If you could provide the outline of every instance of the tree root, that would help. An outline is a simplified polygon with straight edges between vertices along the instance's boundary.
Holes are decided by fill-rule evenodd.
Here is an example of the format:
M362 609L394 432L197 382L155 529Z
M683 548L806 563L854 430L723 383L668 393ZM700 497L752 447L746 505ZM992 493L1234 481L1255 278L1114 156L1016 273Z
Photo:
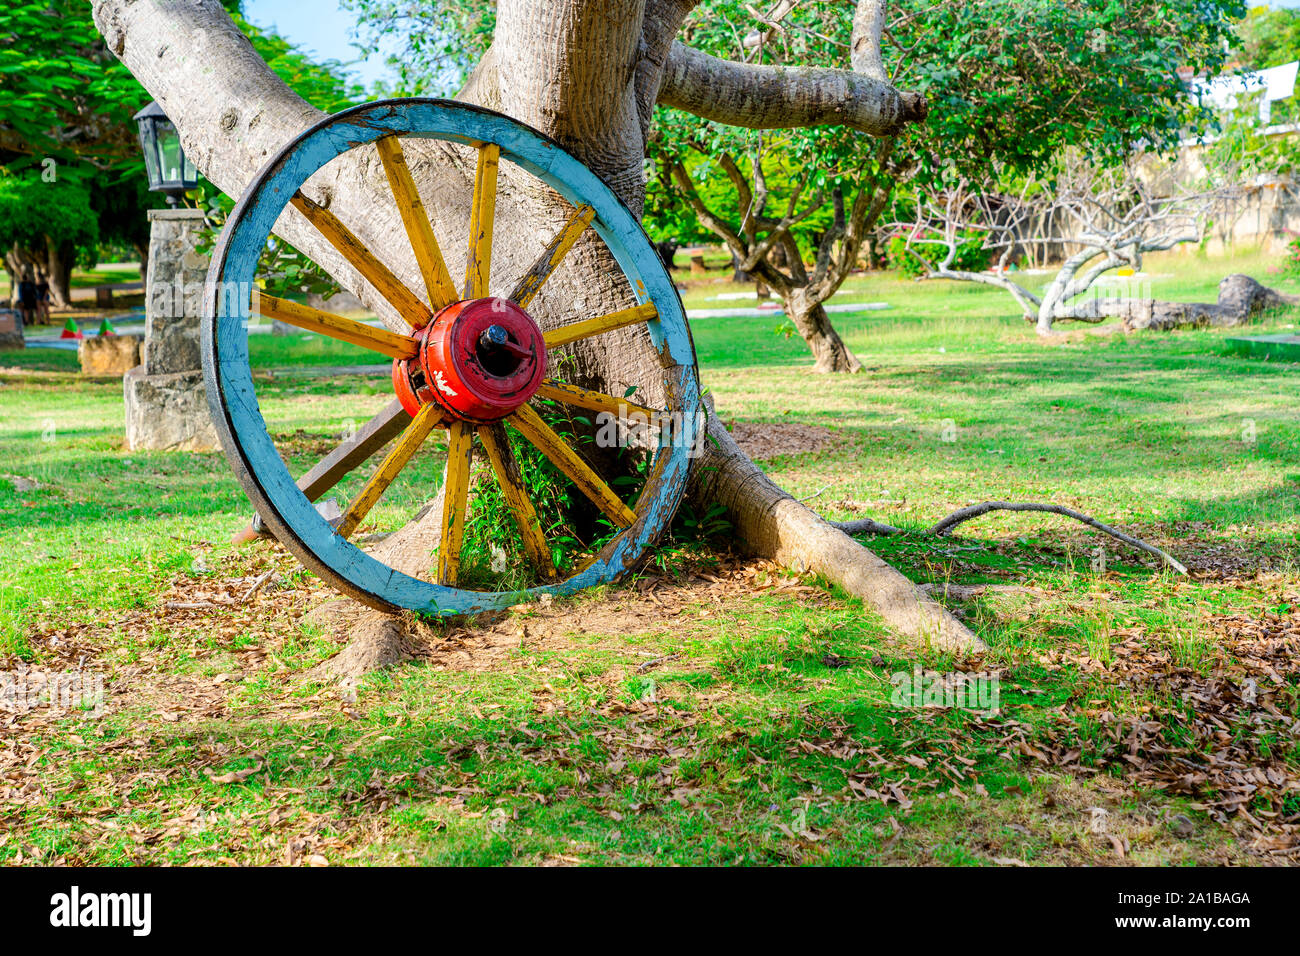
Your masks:
M1175 558L1163 550L1140 539L1131 536L1078 511L1063 506L1046 503L994 501L986 501L953 512L926 530L925 534L947 537L957 525L994 511L1039 512L1062 515L1081 522L1137 549L1162 559L1164 563L1184 575L1188 574L1187 568ZM894 535L905 533L900 529L867 519L837 523L833 526L847 534Z
M374 610L350 599L326 602L310 614L312 622L330 626L348 641L339 652L307 673L311 679L353 681L371 671L395 665L411 658L420 628L413 615ZM398 531L383 538L369 549L372 556L397 570L413 575L426 575L432 563L431 555L440 542L443 499L441 493Z
M340 610L337 617L349 619L346 629L348 643L336 654L307 672L307 679L354 681L372 671L395 665L413 657L413 647L407 621L403 615L375 611L351 601L331 602L323 607L339 604L350 605L346 610Z
M694 471L690 491L699 506L721 502L732 515L738 535L753 552L796 570L817 572L880 612L887 625L916 642L939 650L962 653L985 651L986 644L940 604L887 563L780 489L742 452L716 416L711 416L709 449ZM374 669L393 665L411 657L417 635L408 616L373 611L349 600L328 602L312 614L315 621L332 624L346 635L348 643L343 650L308 673L313 678L353 680ZM441 532L441 495L412 522L373 546L372 555L409 575L426 573Z
M714 414L710 416L707 452L693 471L689 493L698 509L720 503L728 510L737 535L751 551L795 570L817 572L875 608L889 626L917 642L942 650L964 653L986 650L985 643L943 607L883 560L780 489L741 450Z

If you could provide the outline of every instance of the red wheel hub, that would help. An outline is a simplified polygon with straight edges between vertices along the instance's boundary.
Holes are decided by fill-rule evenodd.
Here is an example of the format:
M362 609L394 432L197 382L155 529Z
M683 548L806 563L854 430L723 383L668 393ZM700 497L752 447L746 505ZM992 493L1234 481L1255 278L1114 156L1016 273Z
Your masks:
M404 408L414 416L425 404L436 403L445 412L444 418L487 424L502 420L536 393L546 372L546 350L542 331L520 306L500 297L459 301L441 310L430 324L416 334L421 349L414 359L394 361L393 383Z

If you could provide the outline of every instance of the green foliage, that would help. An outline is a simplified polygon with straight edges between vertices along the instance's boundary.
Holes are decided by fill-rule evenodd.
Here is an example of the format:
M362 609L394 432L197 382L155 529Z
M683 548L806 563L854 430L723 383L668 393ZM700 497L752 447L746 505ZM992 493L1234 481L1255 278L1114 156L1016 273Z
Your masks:
M785 184L774 184L769 208L782 211L793 181L805 185L805 202L819 190L828 204L832 186L849 196L866 184L889 190L914 169L931 178L957 171L979 177L994 164L1012 173L1045 167L1065 147L1079 148L1101 163L1126 155L1139 142L1161 148L1174 145L1188 125L1206 125L1211 119L1187 97L1177 68L1214 72L1224 63L1233 23L1244 7L1234 0L1139 0L1130 3L997 0L937 4L924 0L902 0L892 5L895 20L884 55L899 88L923 92L931 108L926 122L911 126L889 147L867 135L834 126L762 133L722 126L675 110L660 109L650 151L658 157L678 158L690 152L709 160L726 151L738 157L758 155L790 171ZM683 42L717 56L775 65L847 68L853 4L799 4L756 51L741 44L756 26L743 0L707 0L695 9L684 31ZM663 174L651 187L647 208L653 217L672 205L655 195L668 186ZM706 163L694 181L715 189L715 169ZM651 221L652 230L667 231L666 223ZM819 230L812 221L804 227L805 236Z
M1240 59L1249 69L1256 70L1282 65L1300 59L1300 11L1293 9L1275 9L1264 6L1253 6L1236 29L1241 41Z
M258 288L278 297L319 294L328 299L340 290L337 280L304 254L279 237L272 235L265 245L256 270ZM203 179L197 188L186 194L198 207L205 210L205 222L196 244L197 251L204 255L210 255L234 205L233 200Z
M99 236L97 219L90 203L89 191L84 184L70 179L60 179L49 183L30 173L19 176L4 172L0 167L0 248L7 249L15 245L28 249L44 247L47 238L58 246L69 245L74 247L77 261L93 266Z
M594 512L589 502L541 452L512 429L507 429L510 445L524 477L524 482L551 550L552 561L563 578L574 575L584 560L597 552L618 533L606 516ZM466 526L466 543L462 553L462 586L509 590L522 589L536 585L539 579L526 560L515 519L497 482L485 471L474 492ZM596 459L595 424L589 414L551 401L541 401L535 406L541 417L567 444ZM628 448L620 448L611 487L625 502L635 502L645 482L649 459Z
M915 279L925 275L938 265L937 252L940 256L947 253L944 247L914 244L909 251L907 236L897 235L890 239L888 246L888 260L891 267L896 269L905 277ZM992 252L985 248L983 234L972 231L965 231L963 240L958 246L957 254L950 268L961 271L978 272L989 267Z
M1188 126L1203 126L1213 119L1188 98L1178 68L1213 74L1225 63L1235 21L1244 13L1244 4L1231 0L1105 0L1062 2L1055 0L980 0L959 4L932 4L919 0L907 0L899 6L916 17L898 38L907 55L895 58L899 86L924 92L932 109L921 134L927 147L959 167L977 167L993 159L1012 169L1038 168L1063 147L1076 147L1102 161L1121 158L1142 142L1160 149L1176 146Z
M656 178L648 182L643 225L654 241L673 240L685 244L717 240L715 235L700 225L696 216L669 181L667 169L662 166ZM684 162L705 205L728 221L739 222L741 212L736 191L723 169L713 158L696 154L685 157ZM799 171L780 148L762 154L763 171L774 196L788 197ZM828 206L796 225L791 231L805 254L810 254L819 236L830 224L833 213ZM741 156L736 162L746 176L753 174L753 158Z
M64 163L82 157L110 163L124 156L135 142L129 117L149 99L135 80L106 47L93 22L90 5L79 0L28 0L6 3L0 10L0 164L12 164L17 157L52 157Z
M90 5L79 0L34 0L7 4L0 11L0 169L10 176L0 182L0 202L5 210L0 235L27 248L40 247L46 235L59 244L73 243L82 262L94 260L96 242L139 248L148 243L147 209L161 206L161 199L148 191L132 115L149 101L149 95L110 51L93 23ZM283 38L244 21L237 0L222 2L275 73L312 104L331 113L364 99L362 86L350 81L339 62L316 63ZM279 272L293 281L294 262L279 263ZM52 184L37 176L48 168L57 176Z
M1300 275L1300 234L1288 243L1284 261L1284 266L1287 272L1293 275Z
M136 164L123 163L114 169L96 172L89 184L89 200L96 217L101 247L111 247L117 251L132 254L147 249L149 234L148 209L163 208L165 200L162 194L148 190L147 178Z
M397 40L397 48L386 60L399 77L395 84L379 91L387 95L404 96L426 95L452 96L461 88L475 65L490 44L496 21L495 0L448 0L417 2L406 0L342 0L343 8L356 13L361 40L356 45L366 55L382 50L391 52Z

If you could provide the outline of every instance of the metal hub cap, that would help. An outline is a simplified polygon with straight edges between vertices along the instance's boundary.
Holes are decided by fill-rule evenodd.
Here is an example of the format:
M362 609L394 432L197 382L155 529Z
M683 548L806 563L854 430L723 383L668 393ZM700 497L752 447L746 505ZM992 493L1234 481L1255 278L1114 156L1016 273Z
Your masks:
M500 298L483 298L456 302L440 311L432 322L417 334L421 347L415 359L394 361L394 386L405 410L415 416L425 404L436 403L444 412L444 419L487 424L500 421L531 399L543 381L546 368L546 350L542 332L526 311L514 302Z

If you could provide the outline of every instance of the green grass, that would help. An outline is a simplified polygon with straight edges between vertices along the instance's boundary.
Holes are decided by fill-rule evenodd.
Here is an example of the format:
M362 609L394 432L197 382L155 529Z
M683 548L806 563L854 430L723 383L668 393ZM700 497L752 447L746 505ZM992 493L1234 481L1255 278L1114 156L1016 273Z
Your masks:
M898 640L858 603L819 582L760 567L747 574L683 549L660 554L652 589L610 587L466 628L436 629L421 659L349 686L321 685L303 675L338 648L334 633L303 615L330 593L269 544L234 551L225 543L250 512L222 456L124 452L119 382L81 380L52 356L45 371L15 367L35 354L0 354L2 472L40 486L0 478L0 670L86 668L107 678L105 715L5 714L0 780L33 797L0 807L0 860L84 863L885 863L1119 863L1112 841L1090 829L1092 807L1103 807L1130 863L1254 862L1251 832L1207 813L1217 796L1156 787L1126 755L1129 721L1158 725L1141 760L1157 766L1168 747L1207 752L1195 696L1256 671L1239 621L1295 621L1300 430L1294 412L1300 366L1232 356L1221 331L1038 340L1003 294L967 286L854 278L846 292L892 309L832 317L868 371L853 377L812 377L803 345L774 333L778 319L702 319L693 325L703 378L724 420L825 426L834 438L822 451L763 462L772 478L830 518L870 517L917 531L958 506L986 498L1056 500L1159 543L1197 571L1185 580L1065 519L1041 515L990 515L939 541L914 533L869 544L917 582L1018 585L958 605L993 649L968 665ZM389 400L384 376L264 374L272 368L372 364L366 353L331 343L265 336L253 339L262 409L296 472ZM963 666L1000 673L1002 714L895 707L892 680L919 665L945 672ZM1228 263L1185 256L1149 262L1158 296L1213 299L1215 278L1237 268L1293 292L1257 259ZM399 526L438 488L444 451L433 445L372 517L377 529ZM1229 733L1253 747L1254 759L1294 778L1300 754L1269 714L1253 709ZM1280 685L1260 680L1271 707L1297 715L1297 666L1275 658ZM728 285L692 280L687 305L712 308ZM271 569L281 576L243 604L247 583ZM1292 312L1261 321L1259 331L1284 332L1297 318ZM1032 756L1076 751L1076 764Z

